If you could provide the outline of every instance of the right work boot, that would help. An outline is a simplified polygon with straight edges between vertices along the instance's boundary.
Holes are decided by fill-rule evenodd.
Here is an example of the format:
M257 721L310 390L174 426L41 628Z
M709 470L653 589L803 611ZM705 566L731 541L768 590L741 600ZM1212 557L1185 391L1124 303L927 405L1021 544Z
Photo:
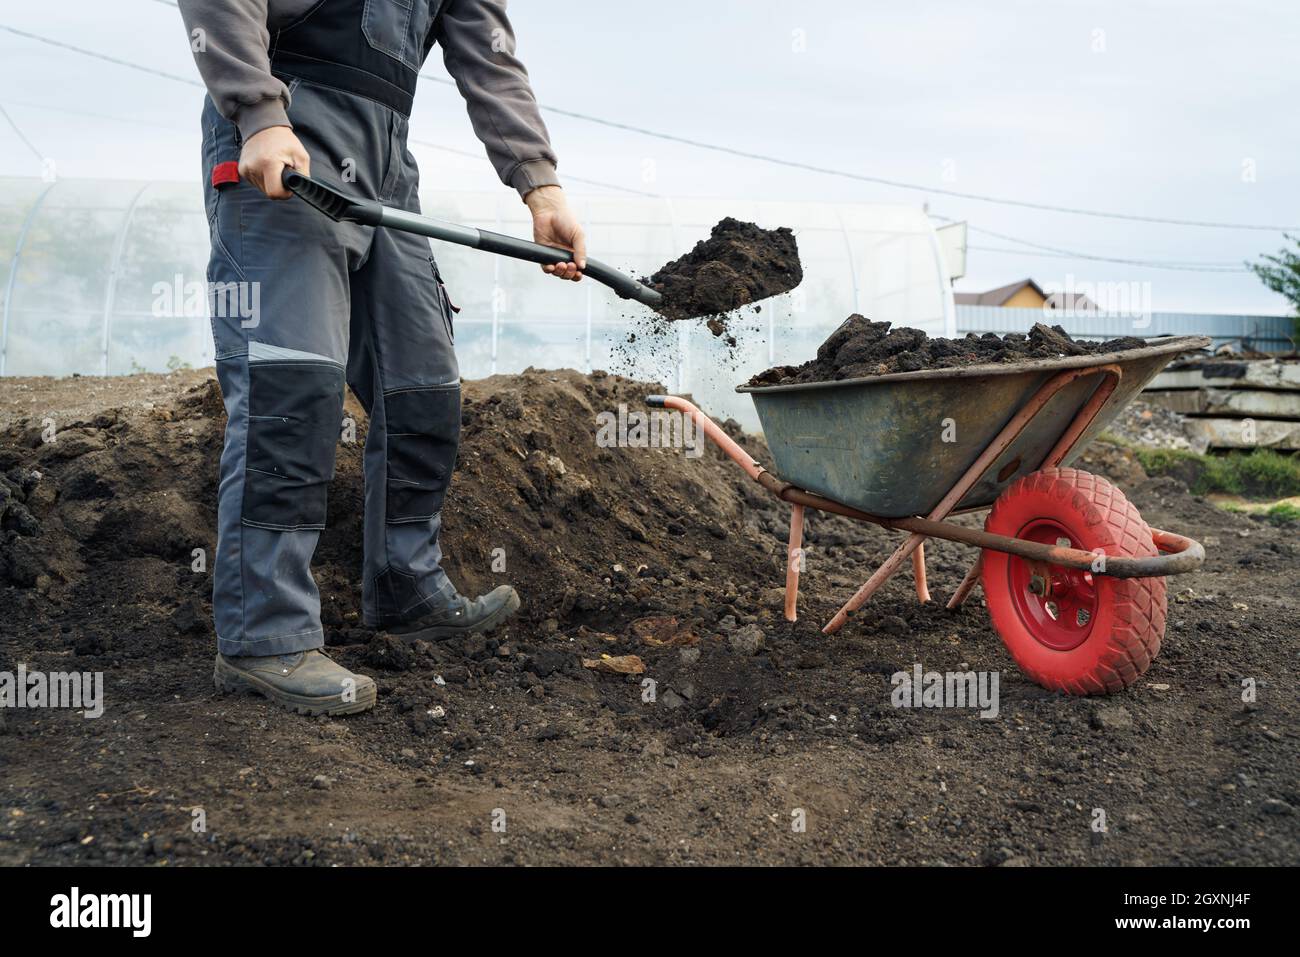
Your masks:
M511 616L520 608L521 602L516 590L507 585L502 585L473 600L456 593L442 605L406 622L391 625L385 630L409 644L419 639L436 642L472 633L488 633Z
M310 716L325 715L335 716L359 713L373 708L376 700L376 684L370 677L352 673L317 649L280 655L262 656L215 656L214 685L221 693L250 692L263 695L286 710Z

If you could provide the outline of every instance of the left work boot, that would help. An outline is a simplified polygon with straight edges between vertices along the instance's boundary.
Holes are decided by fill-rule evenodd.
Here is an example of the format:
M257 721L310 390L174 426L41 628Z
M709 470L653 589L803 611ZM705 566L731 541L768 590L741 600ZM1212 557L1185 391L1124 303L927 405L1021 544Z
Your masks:
M388 632L408 643L418 640L437 641L472 633L488 633L516 612L521 604L518 594L511 586L501 585L487 594L471 600L457 593L445 604L405 623L388 628Z
M376 685L372 678L350 672L317 649L280 655L262 656L231 656L217 655L214 668L214 684L220 693L247 691L263 695L287 710L306 715L326 715L335 716L359 713L373 708L376 700Z

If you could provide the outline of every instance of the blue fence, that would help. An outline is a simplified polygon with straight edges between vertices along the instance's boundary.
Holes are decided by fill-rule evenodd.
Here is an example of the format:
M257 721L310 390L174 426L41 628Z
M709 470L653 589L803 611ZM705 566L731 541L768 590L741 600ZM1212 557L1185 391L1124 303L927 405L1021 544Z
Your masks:
M957 334L994 332L1000 335L1013 332L1026 333L1036 321L1062 325L1075 338L1102 340L1132 335L1147 337L1166 335L1204 335L1212 338L1214 348L1228 342L1238 349L1243 345L1264 352L1280 352L1293 350L1294 325L1291 317L1271 316L1153 312L1139 317L1076 312L1064 314L1042 309L962 305L956 305Z

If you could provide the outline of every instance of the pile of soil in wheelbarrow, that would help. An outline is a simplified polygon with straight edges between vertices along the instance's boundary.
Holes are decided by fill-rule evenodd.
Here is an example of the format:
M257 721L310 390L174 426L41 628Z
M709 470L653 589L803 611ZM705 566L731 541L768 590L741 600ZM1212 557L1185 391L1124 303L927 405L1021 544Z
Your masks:
M906 327L892 328L890 322L874 322L857 313L845 320L819 348L816 358L799 366L777 366L754 376L748 384L757 386L828 381L922 370L1109 353L1145 347L1146 341L1137 337L1123 337L1103 342L1077 341L1061 327L1036 323L1028 334L1013 333L1000 337L993 333L967 335L961 339L931 338L923 331Z
M803 273L794 234L788 226L772 230L728 217L714 226L708 239L701 241L687 254L665 265L644 281L662 294L664 299L657 311L670 321L712 316L709 326L716 336L724 335L726 313L793 289L802 281Z

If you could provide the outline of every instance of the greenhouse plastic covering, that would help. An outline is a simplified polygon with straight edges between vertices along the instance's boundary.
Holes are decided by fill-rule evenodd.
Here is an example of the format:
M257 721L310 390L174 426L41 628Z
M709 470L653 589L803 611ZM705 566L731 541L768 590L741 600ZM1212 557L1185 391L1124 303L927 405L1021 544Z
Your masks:
M950 336L955 330L951 293L932 225L922 209L906 206L578 195L571 200L587 231L590 254L640 277L690 249L724 215L795 229L806 276L800 288L742 313L732 324L740 344L733 357L701 323L680 323L665 337L645 336L636 319L649 315L643 306L622 300L596 282L562 283L544 275L537 266L451 245L432 244L450 294L461 310L456 318L457 350L465 379L537 368L601 369L660 382L673 391L691 392L710 413L754 422L747 398L733 394L733 386L769 365L805 361L832 329L853 312ZM0 179L0 375L124 374L210 365L213 359L206 300L207 225L198 183L65 180L55 182L13 177ZM421 197L425 215L526 237L531 229L527 209L508 191L455 193L424 190Z

